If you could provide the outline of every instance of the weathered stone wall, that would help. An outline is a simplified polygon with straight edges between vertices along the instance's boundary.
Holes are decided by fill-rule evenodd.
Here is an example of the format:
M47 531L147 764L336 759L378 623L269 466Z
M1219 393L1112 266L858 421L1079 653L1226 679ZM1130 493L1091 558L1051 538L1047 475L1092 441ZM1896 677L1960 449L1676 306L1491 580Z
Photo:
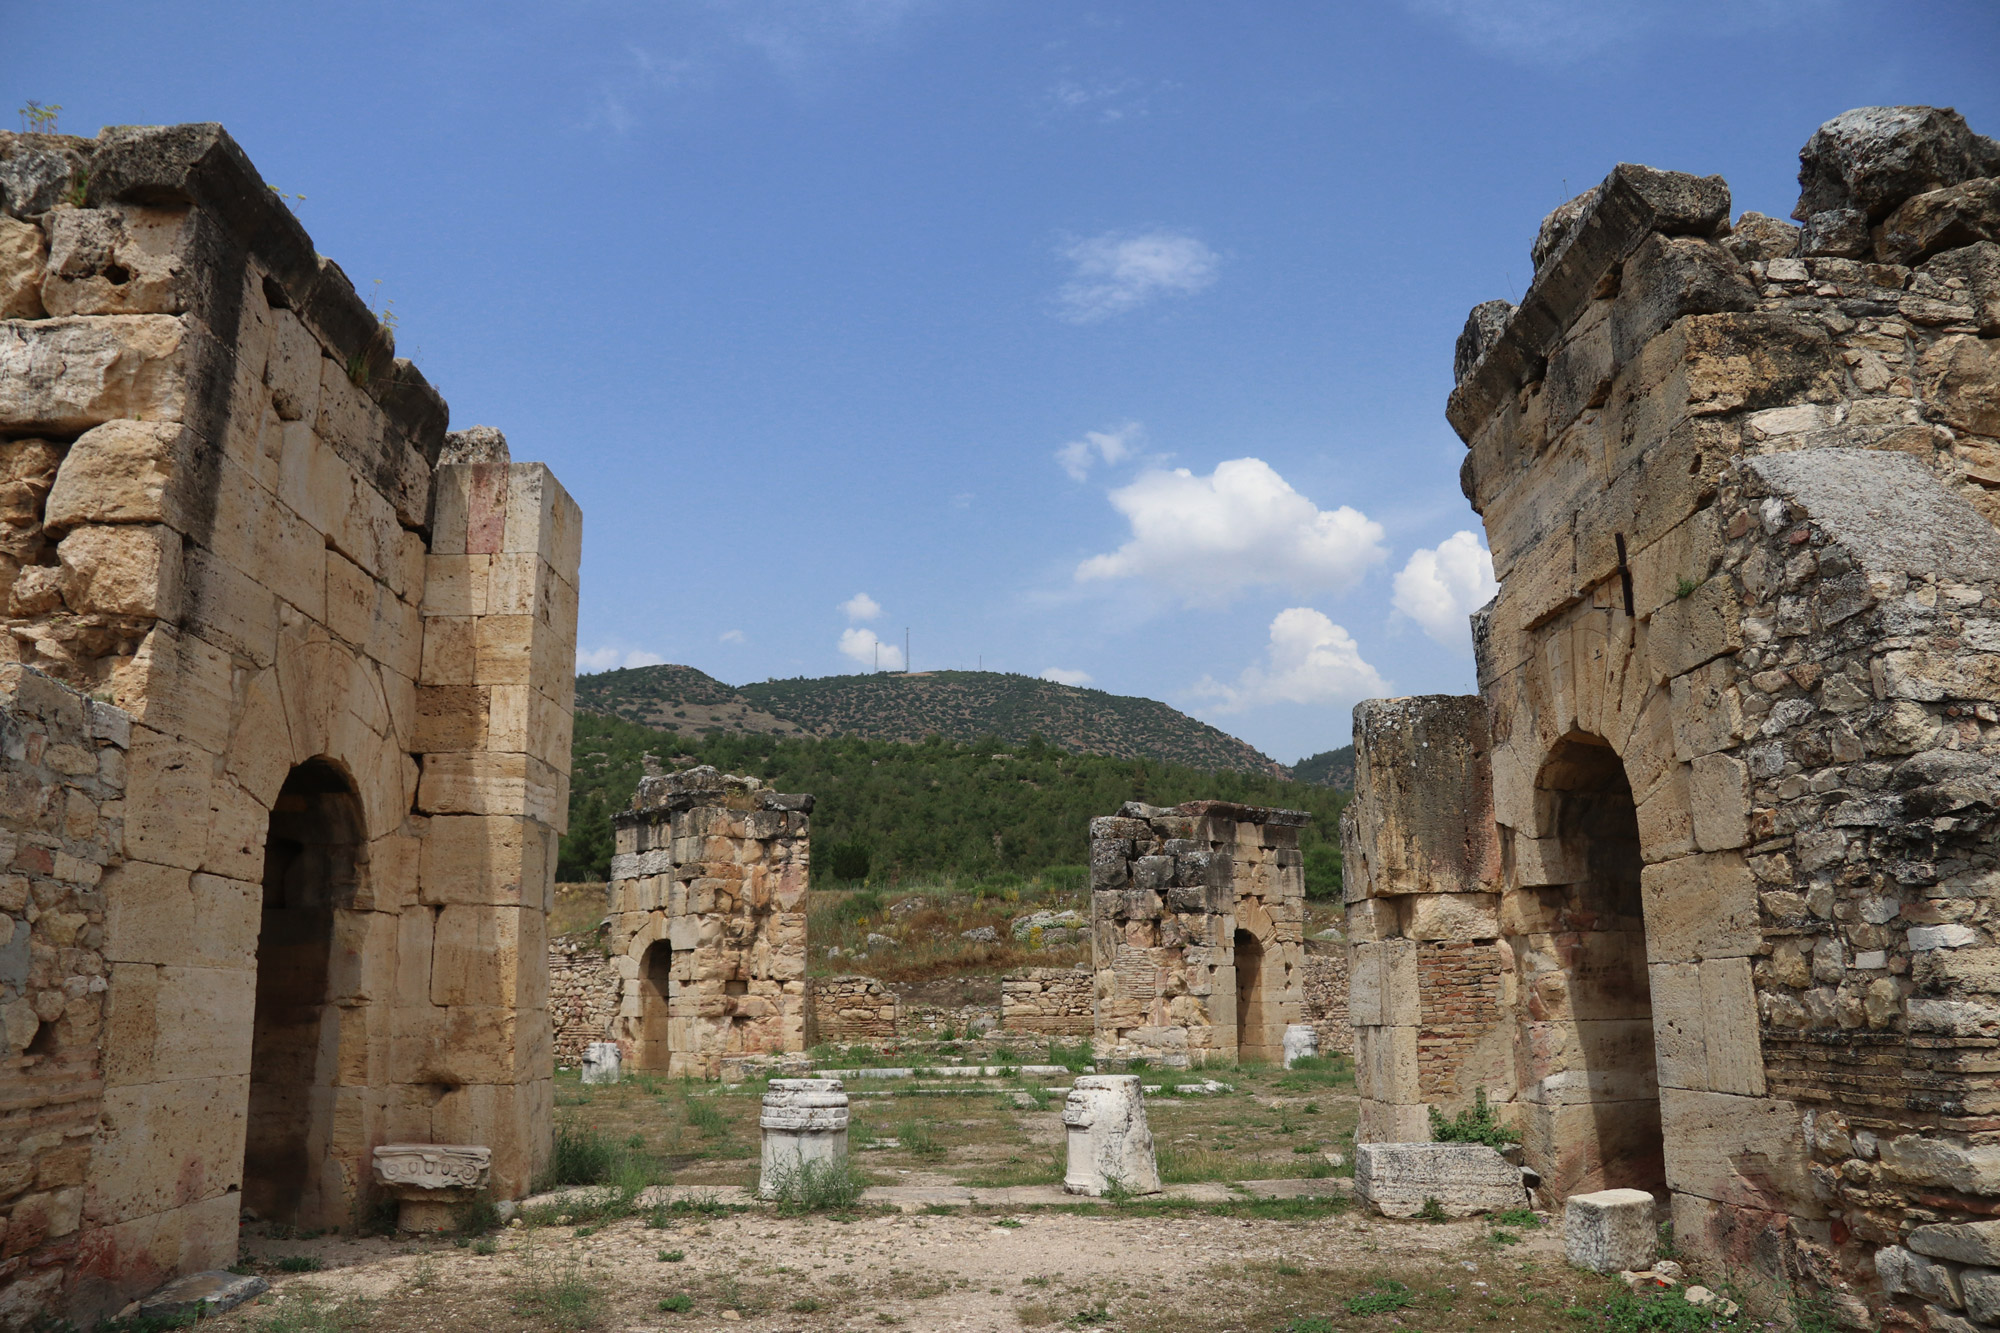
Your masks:
M371 1147L386 1141L481 1143L492 1147L494 1192L520 1195L546 1155L550 1080L543 934L556 837L565 821L579 514L544 467L509 464L496 431L446 441L447 407L218 125L108 129L96 139L0 134L0 640L0 653L116 703L132 717L122 863L105 875L103 1129L93 1147L66 1311L86 1321L180 1272L234 1263L239 1214L247 1207L306 1226L345 1225L365 1202Z
M806 912L812 796L765 792L757 779L724 775L704 766L641 780L632 808L614 815L615 841L607 947L621 978L621 995L612 1033L631 1062L641 1068L719 1078L723 1056L803 1051L806 1019Z
M875 978L856 975L813 977L809 984L809 1001L806 1045L811 1046L824 1042L859 1042L896 1039L900 1031L900 996Z
M585 1046L609 1039L611 1022L617 1011L620 983L616 967L603 951L597 931L552 937L548 950L549 984L549 1011L553 1036L553 1058L558 1067L580 1068Z
M10 663L0 673L0 933L0 1194L0 1327L25 1327L35 1317L62 1307L68 1273L80 1249L88 1163L103 1110L102 1011L111 967L104 953L108 913L101 877L119 859L129 718L121 711L87 698L32 670Z
M1084 968L1035 968L1001 978L1001 1004L1000 1027L1002 1032L1057 1036L1088 1035L1094 1031L1094 973Z
M1823 1285L1848 1327L1952 1327L1994 1255L1941 1251L1911 1228L1990 1217L2000 1205L2000 1139L1991 1073L2000 1035L1994 823L2000 804L2000 539L1991 522L2000 511L2000 148L1947 111L1879 107L1829 121L1802 152L1801 230L1749 213L1730 226L1723 182L1625 166L1545 221L1523 306L1480 306L1462 336L1449 417L1469 444L1464 484L1485 525L1502 591L1474 623L1482 699L1490 716L1492 812L1499 839L1498 932L1514 962L1500 993L1514 1030L1514 1099L1529 1157L1556 1195L1601 1184L1651 1183L1671 1191L1677 1244L1710 1266ZM1362 940L1387 917L1350 883L1357 1023L1362 1023ZM1428 1019L1395 968L1382 1004Z
M1482 1086L1497 1103L1513 1100L1513 1056L1504 1003L1511 999L1512 957L1499 942L1500 853L1493 822L1486 710L1477 697L1424 696L1364 703L1355 709L1356 794L1341 816L1351 973L1348 1005L1361 1106L1358 1141L1409 1142L1429 1139L1428 1104L1462 1108Z
M1301 973L1302 1021L1315 1028L1321 1054L1352 1052L1354 1035L1348 1008L1349 987L1347 949L1345 942L1310 939L1305 941Z
M1308 814L1198 800L1167 810L1129 802L1118 816L1091 821L1092 930L1095 1046L1103 1059L1145 1058L1178 1067L1218 1060L1281 1060L1283 1026L1300 1020L1304 889L1298 834Z

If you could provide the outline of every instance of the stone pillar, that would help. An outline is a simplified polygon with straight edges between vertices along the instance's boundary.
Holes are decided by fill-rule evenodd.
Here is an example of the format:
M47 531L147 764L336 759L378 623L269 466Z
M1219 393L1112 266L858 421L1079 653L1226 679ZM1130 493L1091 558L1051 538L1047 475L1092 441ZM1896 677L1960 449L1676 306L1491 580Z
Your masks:
M1114 1186L1127 1194L1151 1194L1161 1191L1152 1135L1146 1121L1140 1078L1130 1075L1090 1075L1078 1077L1064 1104L1063 1119L1068 1131L1067 1167L1063 1184L1065 1192L1100 1197Z
M763 1147L758 1197L770 1199L782 1196L796 1177L808 1171L837 1171L846 1168L848 1144L849 1100L841 1080L829 1078L772 1079L762 1101L760 1120Z
M1569 1196L1564 1205L1563 1233L1567 1261L1574 1266L1601 1273L1650 1270L1657 1256L1658 1236L1654 1218L1654 1197L1647 1191L1621 1188Z
M1493 817L1485 706L1477 696L1424 696L1365 702L1355 708L1356 796L1341 818L1350 957L1349 1006L1361 1107L1358 1142L1416 1142L1429 1140L1428 1103L1467 1104L1482 1085L1496 1104L1513 1098L1512 1053L1501 1007L1504 954L1498 942L1498 890L1501 866Z

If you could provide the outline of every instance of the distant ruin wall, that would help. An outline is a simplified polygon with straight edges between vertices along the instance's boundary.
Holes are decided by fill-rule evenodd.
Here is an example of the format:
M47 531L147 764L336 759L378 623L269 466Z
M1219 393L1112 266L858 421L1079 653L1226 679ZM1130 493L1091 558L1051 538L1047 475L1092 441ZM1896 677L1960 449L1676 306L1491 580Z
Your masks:
M1353 1050L1353 1033L1348 1008L1348 963L1346 942L1307 939L1301 968L1302 1020L1316 1030L1320 1054L1349 1053Z
M1001 978L1001 1032L1063 1037L1087 1036L1094 1030L1093 974L1087 969L1036 968Z
M823 1042L864 1042L896 1039L900 1031L900 995L871 976L845 975L812 978L809 983L809 1003L806 1045L810 1047Z
M106 903L101 877L120 857L126 751L132 727L128 716L20 665L0 665L0 753L6 771L0 789L0 1046L0 1256L0 1327L26 1327L32 1316L61 1308L67 1272L79 1250L89 1160L103 1125L102 1040L106 991L115 960L105 949L110 914L148 909L146 903Z
M619 980L616 968L603 951L597 931L593 931L553 937L549 944L549 1004L555 1063L563 1068L579 1068L586 1045L609 1039L612 1018L617 1010Z

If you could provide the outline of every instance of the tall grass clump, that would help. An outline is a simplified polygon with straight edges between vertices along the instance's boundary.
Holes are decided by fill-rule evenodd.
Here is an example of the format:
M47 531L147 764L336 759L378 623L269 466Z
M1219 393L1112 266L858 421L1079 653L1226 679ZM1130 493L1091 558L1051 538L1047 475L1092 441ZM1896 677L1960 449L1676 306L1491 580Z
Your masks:
M773 1169L775 1199L780 1213L833 1212L851 1211L858 1204L867 1185L860 1171L846 1160L805 1159Z

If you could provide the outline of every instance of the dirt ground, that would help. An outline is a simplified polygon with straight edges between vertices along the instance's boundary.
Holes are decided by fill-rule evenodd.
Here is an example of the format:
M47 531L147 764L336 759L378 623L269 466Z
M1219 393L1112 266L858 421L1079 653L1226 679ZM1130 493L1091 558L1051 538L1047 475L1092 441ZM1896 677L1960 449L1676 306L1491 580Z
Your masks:
M853 1079L852 1157L874 1189L848 1212L787 1215L747 1198L755 1179L759 1083L731 1087L637 1076L608 1089L560 1083L557 1113L568 1131L617 1148L657 1184L627 1216L596 1226L548 1205L489 1235L428 1239L295 1234L246 1227L243 1265L272 1281L271 1294L204 1327L260 1333L446 1333L521 1329L563 1333L692 1330L1129 1330L1306 1333L1369 1329L1603 1329L1605 1301L1623 1298L1619 1284L1567 1269L1554 1231L1532 1216L1436 1224L1368 1219L1345 1199L1355 1108L1350 1067L1334 1059L1307 1070L1140 1071L1162 1085L1146 1105L1171 1198L1073 1201L1060 1193L1062 1077L997 1079L969 1092L961 1079ZM1173 1095L1172 1088L1210 1075L1231 1087L1212 1096Z

